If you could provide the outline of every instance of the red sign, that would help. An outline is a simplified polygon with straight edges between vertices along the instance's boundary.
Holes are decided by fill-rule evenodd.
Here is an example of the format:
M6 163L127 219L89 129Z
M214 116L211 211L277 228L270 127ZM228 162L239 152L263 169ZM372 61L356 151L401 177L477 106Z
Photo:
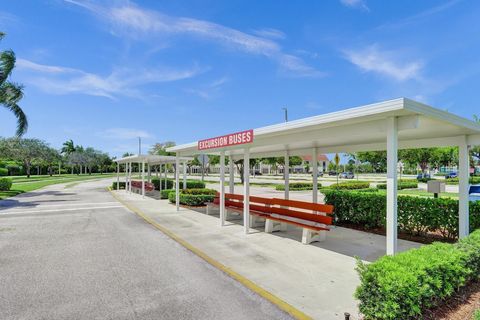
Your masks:
M202 150L226 147L236 145L252 143L254 136L253 130L249 130L226 135L207 139L198 141L198 150Z

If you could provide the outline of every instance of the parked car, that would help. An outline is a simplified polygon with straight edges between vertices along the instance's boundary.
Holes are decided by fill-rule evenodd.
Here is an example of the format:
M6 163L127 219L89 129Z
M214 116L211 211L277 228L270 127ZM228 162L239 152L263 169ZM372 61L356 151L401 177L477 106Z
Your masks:
M255 170L254 175L259 176L263 174L259 171L261 170Z
M354 174L351 172L342 172L341 174L340 172L339 178L348 179L354 179Z
M336 176L337 174L337 172L333 171L329 171L328 174L330 176Z
M449 179L458 178L458 173L456 172L450 172L446 174L445 179Z
M417 180L426 179L431 179L431 178L430 174L426 173L421 173L417 175Z
M480 201L480 185L471 185L469 191L469 200L472 201Z
M317 175L317 177L323 177L324 173L322 172L318 172ZM313 174L312 175L313 177Z

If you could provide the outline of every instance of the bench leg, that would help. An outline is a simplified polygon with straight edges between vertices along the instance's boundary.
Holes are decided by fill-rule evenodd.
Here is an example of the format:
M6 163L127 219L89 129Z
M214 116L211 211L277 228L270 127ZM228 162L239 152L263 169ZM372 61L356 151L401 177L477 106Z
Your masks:
M302 243L305 244L309 244L313 242L319 241L320 242L325 240L326 238L326 231L315 231L305 228L303 228L302 237Z
M271 233L277 231L287 231L287 223L285 223L274 221L269 219L265 219L265 232L267 233Z
M209 215L210 213L210 209L211 205L208 203L207 202L206 209L206 214Z
M264 218L253 215L250 215L250 227L253 228L258 227L263 225L264 219Z

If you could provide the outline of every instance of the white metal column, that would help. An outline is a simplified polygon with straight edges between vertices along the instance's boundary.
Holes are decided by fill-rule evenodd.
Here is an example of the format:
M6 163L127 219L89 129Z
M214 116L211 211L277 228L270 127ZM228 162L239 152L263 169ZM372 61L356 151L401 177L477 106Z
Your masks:
M233 194L234 192L234 170L235 170L234 166L234 162L232 156L229 156L229 193Z
M125 163L124 167L125 173L125 192L128 192L128 163Z
M397 216L397 174L398 152L398 126L396 117L387 118L387 226L386 237L387 241L386 246L386 253L389 255L394 255L397 251L397 223L398 225Z
M120 175L120 163L117 162L117 184L116 188L118 192L119 189Z
M165 190L168 189L168 181L167 183L168 175L168 166L166 162L164 165L164 188Z
M250 166L249 168L250 158L250 153L249 149L245 149L244 152L244 168L243 172L244 178L244 206L243 210L244 222L244 228L245 234L249 234L249 224L250 220L249 207L249 199L250 193L249 186Z
M131 179L132 165L130 161L127 165L128 165L128 182L127 186L128 188L128 192L131 193Z
M289 199L289 171L290 167L289 162L289 152L287 151L285 152L284 165L284 176L285 184L284 199Z
M149 163L147 166L147 180L150 184L151 180L151 167Z
M161 195L162 187L162 164L159 164L159 176L158 174L159 180L159 191Z
M180 196L179 181L180 165L179 156L177 153L176 157L175 176L175 184L176 202L176 210L179 211L179 202Z
M184 190L187 189L187 170L186 161L184 161L183 164L183 188Z
M469 235L469 170L470 166L469 159L469 148L467 144L467 138L462 136L462 140L459 146L459 169L458 173L459 179L459 238L463 238Z
M317 149L313 147L312 152L312 167L313 181L312 198L312 202L317 204L318 200L318 162Z
M221 226L224 226L225 222L225 151L221 151L220 158L220 218Z
M141 175L142 187L142 196L144 199L145 193L145 163L146 162L142 161Z

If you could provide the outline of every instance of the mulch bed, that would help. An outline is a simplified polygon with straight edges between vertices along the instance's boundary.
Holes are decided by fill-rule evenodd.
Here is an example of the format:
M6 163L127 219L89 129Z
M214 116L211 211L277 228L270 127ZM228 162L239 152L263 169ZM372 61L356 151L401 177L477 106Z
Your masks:
M474 312L478 309L480 309L480 280L471 283L458 291L455 295L448 299L440 306L431 310L428 310L424 315L424 320L468 320L472 319Z

